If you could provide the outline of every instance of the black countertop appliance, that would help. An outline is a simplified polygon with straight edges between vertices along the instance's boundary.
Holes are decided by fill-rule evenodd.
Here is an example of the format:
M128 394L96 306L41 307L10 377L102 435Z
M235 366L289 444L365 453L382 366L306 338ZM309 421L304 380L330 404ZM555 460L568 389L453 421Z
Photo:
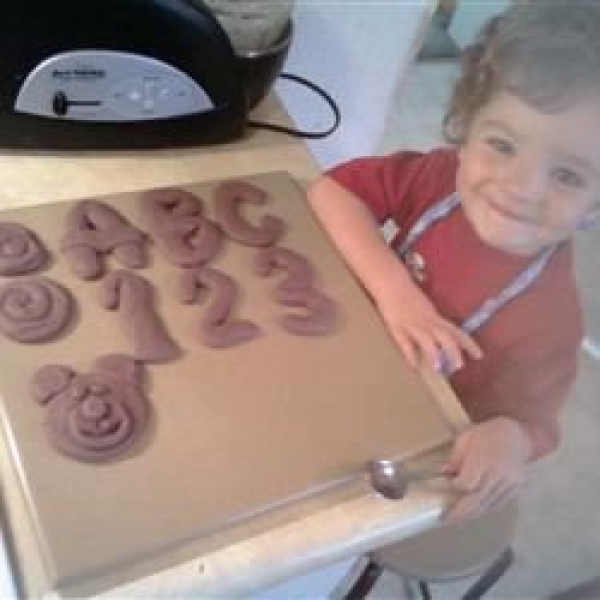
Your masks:
M254 62L236 57L228 37L211 12L196 1L180 0L3 0L0 4L0 22L4 29L0 42L0 148L64 149L117 149L155 148L216 143L232 140L243 134L248 112L266 92L282 62L271 60L270 72L253 75Z

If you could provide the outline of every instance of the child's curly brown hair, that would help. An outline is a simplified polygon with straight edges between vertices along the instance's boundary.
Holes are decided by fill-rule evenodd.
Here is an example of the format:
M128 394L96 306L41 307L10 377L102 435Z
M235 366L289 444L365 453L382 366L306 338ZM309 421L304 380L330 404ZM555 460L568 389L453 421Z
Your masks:
M465 141L474 116L499 91L505 91L515 95L525 102L547 113L561 110L575 98L593 89L600 90L600 0L523 0L516 2L503 13L489 21L473 44L464 50L461 60L461 74L454 87L443 123L443 132L447 142L460 145Z

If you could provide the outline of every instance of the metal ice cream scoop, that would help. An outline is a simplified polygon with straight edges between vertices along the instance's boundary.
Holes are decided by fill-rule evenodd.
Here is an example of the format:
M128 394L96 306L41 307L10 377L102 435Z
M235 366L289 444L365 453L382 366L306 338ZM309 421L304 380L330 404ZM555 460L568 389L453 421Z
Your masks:
M408 470L399 463L389 460L372 460L367 463L367 475L372 488L387 499L402 499L406 494L408 488L411 483L446 477L437 468L433 467L420 470Z

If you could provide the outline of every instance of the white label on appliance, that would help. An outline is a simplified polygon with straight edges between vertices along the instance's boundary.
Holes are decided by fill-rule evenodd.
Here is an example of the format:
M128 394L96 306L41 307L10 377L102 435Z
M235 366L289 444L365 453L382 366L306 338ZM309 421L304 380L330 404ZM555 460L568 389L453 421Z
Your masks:
M188 75L170 65L156 59L132 53L100 50L83 50L57 54L40 63L27 77L16 99L15 111L60 119L113 122L148 120L182 116L208 111L214 108L214 104L201 86Z

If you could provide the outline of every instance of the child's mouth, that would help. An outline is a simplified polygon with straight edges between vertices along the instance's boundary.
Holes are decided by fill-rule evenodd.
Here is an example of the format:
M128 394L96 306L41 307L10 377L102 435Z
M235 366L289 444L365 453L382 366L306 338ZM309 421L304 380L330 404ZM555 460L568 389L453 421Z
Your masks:
M509 208L506 207L493 201L489 201L489 205L492 210L507 219L523 225L537 225L537 220L531 216L518 213Z

